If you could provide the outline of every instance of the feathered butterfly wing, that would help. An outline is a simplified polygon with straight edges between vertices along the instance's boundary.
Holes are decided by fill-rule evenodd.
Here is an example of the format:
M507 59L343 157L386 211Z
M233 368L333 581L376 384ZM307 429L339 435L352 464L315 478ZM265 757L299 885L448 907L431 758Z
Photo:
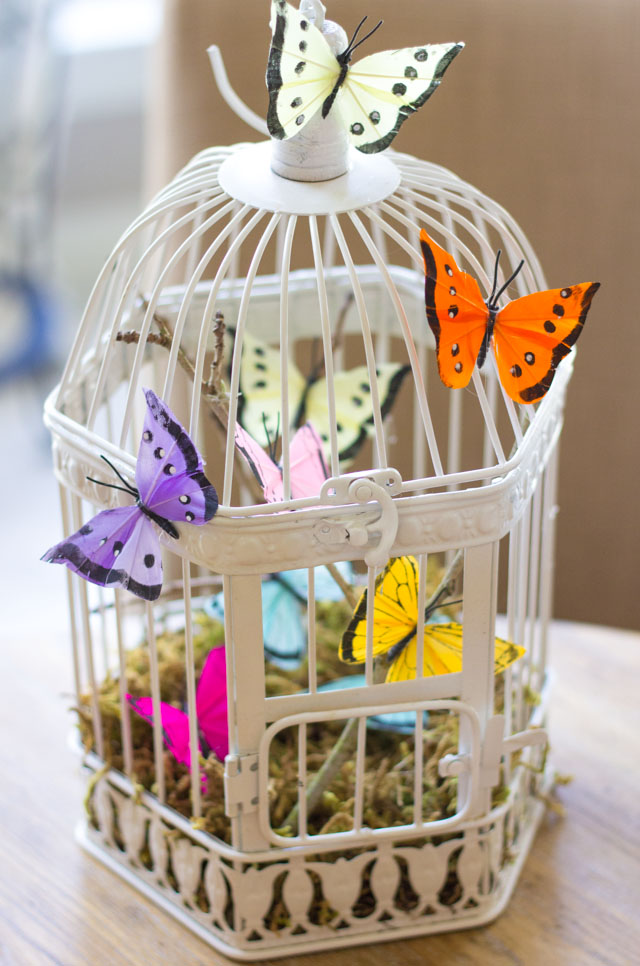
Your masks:
M196 710L199 730L210 748L219 760L223 760L228 752L227 698L226 683L226 662L224 645L210 651L203 667L197 689L196 698ZM187 713L165 702L160 702L161 719L164 742L177 761L191 768L189 722ZM154 721L153 702L151 697L134 698L130 695L125 695L132 709L152 725Z
M458 623L432 623L424 625L423 676L431 676L457 672L462 669L462 654L463 626ZM417 664L417 640L415 635L400 652L391 663L386 677L386 681L397 681L415 679ZM500 638L495 638L494 673L499 673L520 658L525 652L524 648Z
M306 422L294 435L290 445L290 467L291 493L292 499L296 499L318 495L324 482L328 478L329 474L324 458L322 441L311 422Z
M391 559L382 573L376 578L374 603L373 656L385 653L415 632L417 616L418 563L414 557L404 556ZM367 615L367 591L365 590L360 599L350 623L343 635L339 649L339 658L347 663L363 663L366 657Z
M600 283L590 282L559 289L554 289L527 295L512 301L497 313L493 334L493 347L501 383L510 397L519 403L533 403L545 395L551 384L558 364L571 349L581 332L593 297Z
M351 66L338 96L340 111L352 143L363 153L377 153L390 145L403 122L423 105L438 87L446 69L465 44L459 43L446 43L378 52L363 58Z
M336 410L336 427L339 459L344 462L353 459L371 432L373 425L373 410L368 370L366 366L360 366L334 374L334 387ZM329 456L329 415L326 378L310 384L304 400L304 415L316 428L325 446L325 456ZM411 366L391 363L380 363L377 367L377 385L382 417L388 414L405 377Z
M237 422L235 433L235 444L246 461L263 490L266 502L277 502L283 500L283 485L281 469L243 427Z
M276 574L274 578L263 581L262 588L263 630L265 654L272 662L282 667L291 669L299 666L305 651L307 642L306 622L300 601L285 582L281 582Z
M170 410L150 389L145 389L147 408L136 467L136 481L142 503L149 509L164 519L178 522L185 521L195 525L202 525L213 517L219 506L216 491L203 473L202 459L192 440Z
M425 291L427 320L436 340L436 352L439 372L442 382L450 388L464 388L471 378L489 320L489 312L477 282L473 277L459 269L452 255L439 246L423 229L419 235L425 266Z
M265 447L271 446L281 430L281 379L280 352L245 331L243 338L242 356L240 366L240 393L238 418L242 425L259 444ZM306 381L293 362L289 361L287 369L288 389L290 405L290 418L292 423L298 413L306 388Z
M42 557L44 561L64 564L71 570L98 586L119 586L146 600L156 600L161 591L162 571L159 542L152 523L136 505L101 511L75 533L48 550Z
M224 645L210 651L205 661L198 684L196 694L196 703L198 726L208 746L222 762L228 753L227 691L226 676L226 654Z
M340 73L340 66L321 32L299 11L283 0L274 0L271 9L271 19L272 41L269 56L266 76L269 99L267 122L269 133L277 139L286 139L302 130L320 110L325 100L331 92Z
M160 707L163 737L165 744L176 760L190 768L191 763L190 752L188 715L181 710L165 702L160 702ZM153 707L153 702L151 697L134 698L130 695L126 695L127 700L132 709L152 725L154 720Z

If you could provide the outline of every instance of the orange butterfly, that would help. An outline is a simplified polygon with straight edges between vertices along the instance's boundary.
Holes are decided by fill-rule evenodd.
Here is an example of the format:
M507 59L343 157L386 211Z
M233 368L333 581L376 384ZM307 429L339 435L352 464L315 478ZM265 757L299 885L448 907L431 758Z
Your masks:
M534 293L517 299L498 310L498 300L523 266L523 261L503 286L496 292L500 250L497 255L492 292L484 301L478 282L471 276L459 269L453 256L437 245L423 229L420 235L426 275L425 293L427 319L436 340L437 361L442 382L450 388L463 388L469 383L475 363L482 368L490 343L493 348L501 383L509 396L518 403L533 403L542 398L550 387L558 364L570 350L581 332L593 297L600 283L593 282Z

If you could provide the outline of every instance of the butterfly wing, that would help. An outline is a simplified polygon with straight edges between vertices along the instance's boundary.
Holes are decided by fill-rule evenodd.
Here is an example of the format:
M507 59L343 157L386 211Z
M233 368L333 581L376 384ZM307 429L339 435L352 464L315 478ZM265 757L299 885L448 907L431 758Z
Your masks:
M149 509L164 519L179 522L184 521L201 526L213 517L218 507L218 498L215 490L204 474L202 459L190 437L165 404L151 390L145 389L147 408L136 468L136 481L142 503Z
M260 445L268 448L279 434L281 427L281 381L280 352L245 331L240 372L240 392L238 418L241 424ZM287 372L291 423L295 420L305 392L306 382L294 363L290 361Z
M226 654L224 645L213 649L208 654L199 679L196 695L196 703L198 726L207 744L219 760L223 761L228 751L227 689L226 680Z
M415 633L417 617L418 563L414 557L404 556L391 559L382 573L376 579L374 605L373 654L378 655L388 651ZM367 615L367 589L360 598L350 623L343 635L339 649L339 658L347 663L363 663L366 657Z
M179 763L185 764L189 769L191 762L190 755L188 715L181 710L161 701L160 708L163 738L166 746ZM127 701L133 710L152 725L154 721L153 708L153 702L151 697L134 698L130 695L126 695Z
M162 568L159 542L153 525L137 505L101 511L79 530L47 551L42 559L48 562L65 564L68 568L98 586L119 586L146 600L156 600L160 593L162 580Z
M600 283L589 282L561 289L553 289L524 296L511 302L497 313L493 336L493 346L501 382L510 397L519 403L532 403L542 398L550 387L558 364L571 349L581 332L593 297Z
M291 495L293 499L318 495L324 482L329 476L323 453L323 443L312 424L308 422L294 433L290 446L290 463Z
M403 122L423 105L438 87L447 68L465 44L459 43L446 43L379 52L363 58L351 66L338 95L340 108L351 142L363 153L376 153L388 148Z
M366 366L361 366L336 373L334 377L334 387L336 410L336 428L339 457L341 461L353 459L373 429L373 410L368 370ZM321 379L311 385L306 394L304 404L304 415L316 428L325 446L325 456L329 451L330 429L326 379ZM377 385L382 417L386 416L392 407L404 379L411 368L407 365L388 363L380 363L377 368Z
M266 579L262 585L263 631L265 653L269 660L285 668L293 668L298 667L306 648L307 638L304 614L300 603L295 595L286 584L276 579Z
M318 112L334 87L340 72L339 64L322 34L307 17L283 0L274 0L271 9L272 42L269 54L266 78L269 95L267 122L269 133L276 139L286 139L302 130Z
M275 502L283 500L283 487L282 474L280 468L242 426L238 422L235 432L235 442L236 446L248 464L263 490L266 503Z
M425 264L425 291L427 320L436 340L436 352L439 372L442 382L450 388L462 388L469 383L487 327L489 312L483 298L477 280L459 269L452 255L439 246L423 229L419 235Z
M424 676L431 676L457 672L462 669L462 652L463 626L458 623L427 623L424 629L423 669ZM417 640L414 636L391 663L386 677L386 681L398 681L414 679L416 675L417 661ZM494 669L496 675L521 657L525 649L501 638L495 638Z

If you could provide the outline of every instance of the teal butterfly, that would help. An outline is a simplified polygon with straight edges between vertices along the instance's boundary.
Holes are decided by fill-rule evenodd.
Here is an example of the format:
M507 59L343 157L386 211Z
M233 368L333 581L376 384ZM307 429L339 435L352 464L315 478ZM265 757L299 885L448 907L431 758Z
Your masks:
M308 596L308 569L301 569L272 574L262 582L263 633L265 654L270 661L286 669L292 669L298 667L304 656L307 644L306 611ZM344 599L342 592L326 568L322 566L314 569L314 596L317 601L336 601ZM220 592L204 604L207 614L219 620L224 621L224 596ZM353 583L353 571L349 562L341 562L335 566L348 583Z

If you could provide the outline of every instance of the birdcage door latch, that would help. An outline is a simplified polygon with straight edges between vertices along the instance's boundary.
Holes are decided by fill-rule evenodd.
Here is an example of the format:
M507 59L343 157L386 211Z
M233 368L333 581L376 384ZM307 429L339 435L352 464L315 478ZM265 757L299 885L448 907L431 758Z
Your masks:
M368 473L356 472L326 479L321 491L321 502L333 505L356 504L364 505L376 503L380 509L373 517L368 513L358 512L352 520L341 520L339 527L334 521L320 521L315 527L315 535L319 542L326 544L348 542L354 546L367 548L362 557L368 566L378 567L386 564L397 533L398 523L398 511L392 497L401 492L402 480L400 473L391 467L383 470L373 470Z

